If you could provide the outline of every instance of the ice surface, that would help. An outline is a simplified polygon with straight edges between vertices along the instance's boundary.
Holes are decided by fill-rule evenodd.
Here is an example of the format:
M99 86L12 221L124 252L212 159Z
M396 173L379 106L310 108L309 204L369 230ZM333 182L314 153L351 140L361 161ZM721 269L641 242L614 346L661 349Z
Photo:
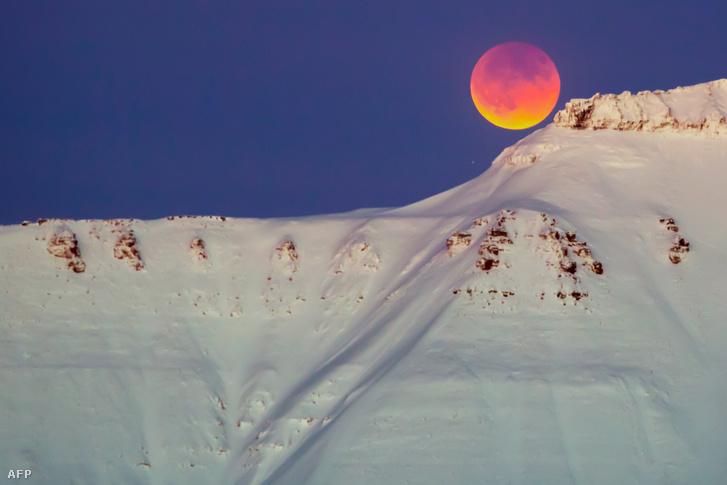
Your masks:
M727 215L727 137L709 138L674 132L579 130L550 125L505 151L487 172L464 185L407 207L284 220L173 218L155 221L48 221L0 228L0 430L0 461L4 469L31 469L34 483L239 484L505 483L522 484L723 484L727 473L727 300ZM674 117L682 121L725 105L724 89L708 97L704 86L639 97L628 109L666 99ZM624 120L639 119L639 111L619 108Z

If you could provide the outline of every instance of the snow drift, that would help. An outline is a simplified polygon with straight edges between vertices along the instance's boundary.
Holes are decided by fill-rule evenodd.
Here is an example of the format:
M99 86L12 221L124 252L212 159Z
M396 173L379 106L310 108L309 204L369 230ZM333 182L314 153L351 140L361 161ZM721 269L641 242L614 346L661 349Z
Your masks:
M726 80L688 88L572 101L549 125L504 151L487 172L463 185L410 206L286 220L174 217L156 221L45 220L0 228L0 427L0 461L5 469L30 469L35 483L240 484L361 483L722 484L727 474L727 321L727 255L725 99Z

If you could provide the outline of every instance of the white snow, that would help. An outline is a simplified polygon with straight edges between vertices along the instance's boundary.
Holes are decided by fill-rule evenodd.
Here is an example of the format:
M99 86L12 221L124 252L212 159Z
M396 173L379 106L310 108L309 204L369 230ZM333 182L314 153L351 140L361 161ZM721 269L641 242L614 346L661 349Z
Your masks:
M410 206L286 220L263 220L208 217L147 221L55 221L0 227L0 464L4 470L30 469L34 483L227 484L427 484L431 483L544 484L723 484L727 475L727 299L727 190L727 138L696 136L684 126L725 107L724 80L666 93L619 98L622 120L661 119L658 97L681 124L662 132L574 129L549 124L504 152L488 171L472 181ZM74 233L80 260L72 252Z

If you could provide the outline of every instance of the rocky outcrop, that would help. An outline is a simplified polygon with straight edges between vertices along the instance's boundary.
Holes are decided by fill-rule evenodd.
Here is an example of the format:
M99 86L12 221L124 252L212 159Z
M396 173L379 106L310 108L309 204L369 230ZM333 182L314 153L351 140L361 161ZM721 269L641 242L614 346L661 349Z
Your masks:
M508 220L514 220L515 212L508 210L502 210L499 215L494 226L489 229L486 236L479 247L478 254L483 257L477 260L475 267L488 273L491 269L499 266L500 262L499 256L501 252L506 250L506 245L512 245L513 243L509 236L506 226Z
M273 264L276 270L291 276L298 270L298 256L295 245L291 240L284 241L277 247L272 259Z
M576 232L572 231L564 231L556 227L556 220L548 217L547 214L541 213L543 223L547 224L547 229L541 231L538 236L543 241L538 248L543 251L556 255L556 259L547 261L546 264L555 268L567 274L574 275L577 271L579 264L589 270L598 275L603 274L603 268L602 263L594 260L592 254L585 241L579 241Z
M205 242L201 237L196 237L190 242L189 247L192 258L192 268L198 271L208 271L211 267L211 263Z
M599 130L606 129L622 131L671 132L698 134L708 137L716 137L727 136L727 78L711 82L688 87L681 87L667 91L644 91L634 95L627 91L619 95L609 94L597 94L589 99L574 99L567 103L565 109L558 112L554 118L555 126L578 130Z
M67 267L76 273L83 273L85 270L85 264L81 257L76 234L66 227L60 227L53 233L48 242L47 251L56 257L65 259L67 263Z
M486 226L489 222L489 218L485 217L480 217L482 218L478 218L474 221L473 222L472 226L473 228L481 226Z
M689 252L689 248L690 244L684 238L680 237L676 237L669 251L669 259L672 263L677 264L681 262L683 258L685 253Z
M70 220L71 219L59 218L39 218L36 222L38 226L40 226L46 223L63 223ZM24 226L28 226L33 223L29 221L25 221L20 225Z
M575 232L566 232L564 238L566 245L576 257L580 259L582 264L589 270L598 275L603 274L603 268L602 263L594 260L590 249L586 247L587 243L584 241L578 241L577 236ZM575 270L572 271L574 274Z
M674 221L674 219L669 217L660 218L660 223L665 226L666 230L675 234L672 240L668 255L669 260L674 264L678 264L681 263L685 256L690 250L690 243L685 240L679 233L679 228Z
M194 260L198 262L204 262L208 260L208 256L205 243L201 238L196 238L191 241L190 245L190 249L193 255Z
M227 221L227 218L223 216L196 216L185 215L181 216L169 216L165 218L170 221L176 220L180 220L191 219L189 220L199 219L213 221L218 221L223 222Z
M457 231L452 234L446 241L447 254L451 257L458 254L462 252L471 245L472 239L472 234L468 233L464 233Z
M590 295L585 289L593 277L583 273L604 274L603 265L594 259L592 252L585 241L579 239L577 233L559 228L556 220L546 214L525 210L518 211L504 210L493 216L482 218L477 221L494 221L483 229L477 228L482 224L474 224L465 235L475 240L481 238L478 250L479 259L475 261L475 269L464 285L452 289L453 294L464 296L470 304L483 304L482 308L497 312L515 311L522 305L533 306L547 299L560 305L582 305L582 300ZM463 238L462 233L456 232L450 247L455 247L454 242Z
M123 230L116 243L114 249L114 258L121 260L126 261L128 265L137 271L141 271L145 266L140 256L140 253L137 247L137 240L132 230Z

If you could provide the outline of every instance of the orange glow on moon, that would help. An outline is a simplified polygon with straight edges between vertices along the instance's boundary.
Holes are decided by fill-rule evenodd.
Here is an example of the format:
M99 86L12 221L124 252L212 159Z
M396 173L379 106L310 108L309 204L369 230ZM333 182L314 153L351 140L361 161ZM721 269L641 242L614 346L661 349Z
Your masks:
M487 51L476 64L471 77L471 92L474 103L480 113L489 121L499 127L510 129L524 129L535 125L544 120L557 104L560 88L560 79L554 64L547 54L537 47L522 42L509 42L497 46Z

